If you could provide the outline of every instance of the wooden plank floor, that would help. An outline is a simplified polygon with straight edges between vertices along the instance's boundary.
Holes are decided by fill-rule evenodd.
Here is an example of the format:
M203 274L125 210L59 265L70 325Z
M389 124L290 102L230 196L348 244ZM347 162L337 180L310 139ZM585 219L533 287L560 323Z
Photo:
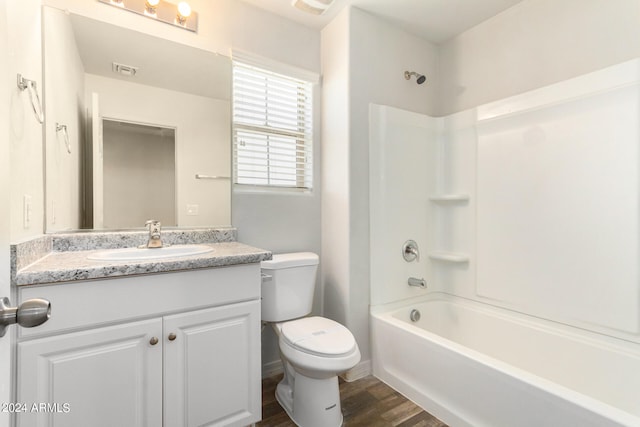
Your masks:
M350 383L340 380L340 390L342 410L344 417L344 427L388 427L392 426L405 427L447 427L446 425L410 401L388 386L371 375L362 379ZM296 427L275 399L275 388L282 375L273 377L264 379L262 383L262 413L263 421L256 426L271 427Z

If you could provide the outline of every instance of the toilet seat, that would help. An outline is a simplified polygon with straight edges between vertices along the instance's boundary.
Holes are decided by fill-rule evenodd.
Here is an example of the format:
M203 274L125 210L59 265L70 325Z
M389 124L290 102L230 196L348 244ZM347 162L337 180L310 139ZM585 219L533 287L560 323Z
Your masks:
M298 351L309 354L321 357L342 357L352 353L357 347L356 342L351 332L341 324L330 319L315 316L282 323L280 329L281 337L285 344Z

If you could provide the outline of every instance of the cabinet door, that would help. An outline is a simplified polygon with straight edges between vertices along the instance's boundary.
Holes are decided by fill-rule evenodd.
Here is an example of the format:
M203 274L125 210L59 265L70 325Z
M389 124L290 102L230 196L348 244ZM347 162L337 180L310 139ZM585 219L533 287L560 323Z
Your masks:
M247 302L164 317L164 347L165 359L164 372L165 386L164 427L227 426L245 426L261 419L260 328L260 300Z
M18 344L18 401L25 404L26 413L17 414L18 427L34 426L61 427L111 427L115 426L146 427L157 427L162 425L162 319L150 320L119 325L22 342ZM153 336L158 339L154 345Z

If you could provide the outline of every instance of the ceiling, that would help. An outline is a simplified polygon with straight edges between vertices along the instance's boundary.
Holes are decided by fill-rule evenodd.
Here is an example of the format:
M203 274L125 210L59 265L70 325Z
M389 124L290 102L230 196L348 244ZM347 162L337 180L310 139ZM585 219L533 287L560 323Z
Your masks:
M218 99L230 99L231 64L228 57L184 45L78 15L71 14L70 17L80 58L85 72L132 83L136 83ZM114 62L138 68L138 72L133 76L124 76L114 72L112 68ZM48 18L45 14L45 26Z
M321 29L333 19L341 10L350 5L357 7L393 23L411 33L436 44L441 43L455 36L518 3L523 0L335 0L333 4L323 15L317 16L303 12L291 6L292 0L243 0L246 2L312 28Z

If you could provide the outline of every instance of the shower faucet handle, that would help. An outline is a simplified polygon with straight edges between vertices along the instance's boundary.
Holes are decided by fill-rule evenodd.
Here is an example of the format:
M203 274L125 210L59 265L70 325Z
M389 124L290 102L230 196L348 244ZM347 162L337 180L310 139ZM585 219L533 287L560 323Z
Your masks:
M419 249L417 243L413 240L408 240L403 244L402 253L403 257L406 262L410 262L414 261L419 262L420 257L419 254Z

